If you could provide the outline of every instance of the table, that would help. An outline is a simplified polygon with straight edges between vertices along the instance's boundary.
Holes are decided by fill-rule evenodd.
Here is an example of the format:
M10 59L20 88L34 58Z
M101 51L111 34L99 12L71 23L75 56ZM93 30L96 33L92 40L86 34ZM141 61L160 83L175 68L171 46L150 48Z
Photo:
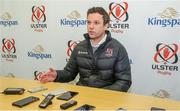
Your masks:
M22 95L10 95L0 94L0 110L60 110L60 105L68 101L65 101L56 99L57 96L52 100L53 104L48 106L46 109L39 108L38 106L40 103L44 98L45 97L41 95L44 93L61 88L66 90L79 92L79 94L70 100L74 100L78 101L78 104L68 109L69 110L73 110L83 105L84 104L89 104L95 106L96 106L96 110L116 110L121 107L128 110L150 110L151 107L155 107L164 108L167 110L180 110L180 102L167 99L163 99L149 96L137 95L139 94L126 93L122 92L103 89L90 87L78 86L66 83L51 82L47 83L40 83L39 81L33 80L24 79L20 78L16 78L0 77L0 91L2 91L7 88L10 87L19 87L27 89ZM19 100L19 99L27 97L32 95L33 96L39 97L41 99L38 101L28 105L21 108L14 106L12 106L12 102ZM34 87L38 87L39 86L44 86L48 88L48 90L42 91L35 93L29 93L27 90Z

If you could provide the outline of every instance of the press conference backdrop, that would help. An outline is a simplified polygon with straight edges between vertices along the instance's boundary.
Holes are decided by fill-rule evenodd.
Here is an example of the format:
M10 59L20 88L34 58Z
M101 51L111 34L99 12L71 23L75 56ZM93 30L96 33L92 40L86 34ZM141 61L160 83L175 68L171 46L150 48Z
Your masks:
M107 11L110 17L111 21L109 26L109 30L114 38L120 41L126 48L129 55L132 71L132 83L131 92L139 94L156 96L164 98L168 98L176 100L180 100L180 75L179 70L180 62L179 64L180 30L180 0L129 0L125 1L119 0L0 0L0 37L1 41L0 46L1 47L0 52L1 56L0 65L0 76L11 76L32 79L34 78L33 71L46 71L50 67L57 69L63 69L69 58L73 49L83 38L83 34L87 32L86 27L87 23L86 18L86 13L89 8L95 6L101 6Z

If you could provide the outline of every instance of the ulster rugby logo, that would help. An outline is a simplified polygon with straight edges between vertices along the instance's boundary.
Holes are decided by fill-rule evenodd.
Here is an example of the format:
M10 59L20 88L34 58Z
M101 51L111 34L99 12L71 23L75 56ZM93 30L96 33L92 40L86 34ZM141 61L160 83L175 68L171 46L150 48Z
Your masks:
M5 38L3 39L2 40L3 45L2 48L3 53L1 54L2 58L3 58L7 61L15 62L14 61L14 59L17 59L17 56L15 55L16 51L15 42L14 38L9 39Z
M129 18L128 11L128 9L129 7L127 2L124 2L116 3L113 2L109 4L109 15L111 22L110 20L109 27L107 28L111 29L111 32L118 33L122 33L126 30L129 29L129 24L127 22Z
M46 9L45 11L45 6L43 5L38 7L34 6L32 8L32 15L31 20L33 23L32 25L31 23L31 28L35 29L34 30L34 31L39 32L43 32L45 28L46 29L47 28L47 24L45 23L46 21L46 17L45 13Z
M157 51L154 57L154 61L157 63L163 62L164 64L169 63L173 64L177 63L178 59L177 53L178 49L178 45L176 44L172 44L168 45L161 43L159 43L156 47L156 51Z
M177 72L178 70L178 65L176 65L178 62L178 45L174 43L170 44L168 44L160 43L156 45L156 52L153 58L155 63L156 64L152 64L152 69L157 71L157 73L159 73L163 75L172 75L172 72Z

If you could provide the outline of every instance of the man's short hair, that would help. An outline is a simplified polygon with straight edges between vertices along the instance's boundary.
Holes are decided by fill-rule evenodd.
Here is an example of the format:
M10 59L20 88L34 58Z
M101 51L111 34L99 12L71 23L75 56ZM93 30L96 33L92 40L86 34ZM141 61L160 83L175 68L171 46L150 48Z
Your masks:
M100 7L93 7L89 9L88 8L87 15L88 18L88 15L94 13L98 13L102 15L103 15L103 21L104 25L108 23L109 23L110 19L108 14L105 10L104 8Z

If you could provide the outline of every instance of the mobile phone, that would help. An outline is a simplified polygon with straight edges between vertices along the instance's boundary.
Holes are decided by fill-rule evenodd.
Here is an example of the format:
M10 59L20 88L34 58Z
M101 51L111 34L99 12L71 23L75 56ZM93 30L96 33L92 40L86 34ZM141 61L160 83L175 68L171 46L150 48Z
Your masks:
M123 108L119 108L115 111L127 111L127 110Z
M56 96L66 92L68 91L64 89L57 89L52 91L42 94L44 95L42 96L46 96L45 97L49 94L54 95Z
M23 98L23 99L13 102L12 105L15 106L22 107L34 102L39 100L39 98L38 97L30 96L26 98Z
M45 108L49 105L53 103L52 102L51 100L56 96L54 95L48 94L50 95L47 95L44 99L39 105L40 108Z
M56 98L58 99L63 100L67 100L66 101L71 99L72 98L79 93L77 92L71 91L67 91L69 92L66 92L61 95Z
M63 109L67 109L77 104L77 101L73 100L70 101L60 105L60 108Z
M34 93L41 91L49 89L43 86L38 86L40 87L36 87L28 90L29 91L27 92Z
M25 90L24 88L7 88L2 92L5 94L23 94Z
M151 111L165 111L165 109L157 107L151 107Z
M77 111L81 111L94 110L95 108L96 107L88 104L85 104L81 106L78 108L74 110Z

